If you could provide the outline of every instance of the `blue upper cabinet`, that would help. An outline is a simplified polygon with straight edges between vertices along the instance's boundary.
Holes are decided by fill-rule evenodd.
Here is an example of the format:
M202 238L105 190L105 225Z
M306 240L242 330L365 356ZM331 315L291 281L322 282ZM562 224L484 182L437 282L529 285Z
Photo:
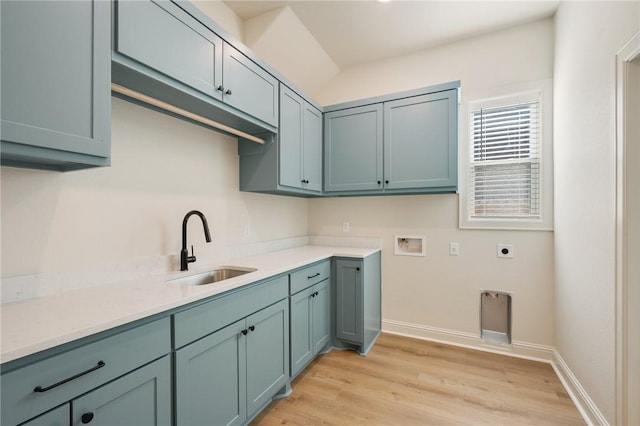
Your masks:
M222 99L222 92L216 89L222 85L222 71L223 43L221 39L197 21L188 18L184 12L175 4L165 1L161 2L145 1L121 1L116 3L117 27L116 51L141 63L158 72L216 99Z
M397 100L384 103L384 170L386 190L427 188L455 192L457 183L457 90L449 90L443 92Z
M418 90L326 107L324 120L325 162L324 190L327 195L363 195L429 193L451 193L457 191L457 171L458 81Z
M322 135L323 117L321 112L307 102L305 102L303 118L303 157L302 162L303 166L304 188L309 191L321 192L323 183L322 180L322 158L323 148L322 144L323 140Z
M346 191L371 191L382 189L383 169L382 145L383 141L383 108L381 103L330 112L325 114L324 126L325 152L325 192Z
M1 1L1 119L1 165L63 171L110 165L110 6L108 2L87 0L62 2L56 1L9 1Z
M279 98L279 123L278 134L268 137L266 145L258 145L252 142L240 140L239 144L240 166L240 190L246 191L310 197L322 195L322 111L287 86L281 83Z
M252 135L277 132L278 123L278 80L247 56L226 42L211 29L215 24L199 14L197 19L195 8L187 3L158 0L121 1L115 0L113 4L114 17L113 34L112 82L136 93L114 88L118 95L138 102L149 103L148 97L187 112Z
M280 96L280 114L281 124L279 130L279 180L281 185L301 189L304 181L302 160L303 156L303 149L302 145L303 137L304 100L285 86L282 86Z
M322 189L321 171L322 157L322 113L289 88L283 85L280 92L280 104L281 118L279 140L279 167L280 185L319 193Z
M265 122L277 127L278 119L278 93L279 87L278 80L258 66L247 57L229 44L225 43L223 51L224 52L223 69L224 82L222 90L224 102Z

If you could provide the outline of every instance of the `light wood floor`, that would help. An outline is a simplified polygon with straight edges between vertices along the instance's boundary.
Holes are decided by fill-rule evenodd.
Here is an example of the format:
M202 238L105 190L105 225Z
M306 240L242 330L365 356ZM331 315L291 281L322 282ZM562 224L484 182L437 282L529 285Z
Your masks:
M547 364L391 335L384 333L366 358L352 351L334 351L320 357L293 382L293 392L290 397L273 403L251 424L256 425L346 425L351 424L384 425L579 425L585 424L551 367Z

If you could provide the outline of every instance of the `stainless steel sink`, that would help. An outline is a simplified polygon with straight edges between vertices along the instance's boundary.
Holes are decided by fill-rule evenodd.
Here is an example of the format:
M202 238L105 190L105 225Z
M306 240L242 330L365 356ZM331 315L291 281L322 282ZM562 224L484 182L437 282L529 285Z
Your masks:
M167 281L167 283L182 285L188 285L197 286L210 284L218 282L243 275L258 270L254 268L236 267L224 267L217 269L183 277Z

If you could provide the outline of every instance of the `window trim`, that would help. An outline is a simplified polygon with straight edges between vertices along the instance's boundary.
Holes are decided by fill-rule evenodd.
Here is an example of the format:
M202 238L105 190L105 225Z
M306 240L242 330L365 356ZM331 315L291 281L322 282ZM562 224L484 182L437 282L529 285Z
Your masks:
M528 230L553 231L553 175L552 130L552 79L546 79L521 84L467 92L460 109L459 178L459 228L464 229ZM488 108L517 103L531 101L533 97L540 100L540 161L541 165L540 174L540 218L511 218L471 217L469 210L469 169L471 165L472 138L471 129L472 112L481 108Z

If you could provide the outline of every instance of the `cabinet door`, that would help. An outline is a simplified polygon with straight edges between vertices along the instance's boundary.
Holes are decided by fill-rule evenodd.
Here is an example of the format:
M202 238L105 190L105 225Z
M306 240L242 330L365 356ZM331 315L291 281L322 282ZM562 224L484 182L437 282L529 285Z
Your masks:
M70 406L68 403L64 405L48 412L32 420L25 423L21 424L21 426L70 426Z
M169 357L166 356L150 364L126 375L77 399L72 401L72 425L92 424L97 426L138 425L170 425L172 421L171 406L171 370Z
M225 43L224 48L223 73L223 84L224 88L223 101L239 110L263 121L277 128L278 122L278 93L279 81L272 76L236 49Z
M457 90L450 90L442 92L392 101L384 103L384 172L386 189L457 187Z
M312 294L314 294L314 288L312 287L297 293L290 298L290 307L291 311L290 320L291 345L290 349L291 367L291 377L295 376L301 370L310 362L314 355L314 350L312 338L312 319L311 315L312 309Z
M322 113L306 101L304 105L303 130L303 177L305 181L304 187L308 190L318 192L322 192Z
M241 320L219 331L176 351L175 362L176 415L177 425L230 425L243 424L246 419L246 396L245 339L242 333L245 329L245 320Z
M304 100L294 92L282 84L280 91L280 123L278 136L279 140L279 185L301 188L303 187L303 165L302 161L303 155L302 149L303 139L303 132L302 128L303 124Z
M247 411L249 419L258 409L263 407L287 382L289 375L289 321L288 300L283 300L246 318L248 331L246 340L247 396Z
M58 170L69 170L94 165L109 165L110 150L110 3L102 1L1 1L1 60L2 165L19 166Z
M336 338L359 344L362 343L363 318L362 313L362 273L361 275L362 262L358 261L345 260L337 259L336 265Z
M382 146L383 138L383 104L375 104L366 106L331 112L325 114L325 185L324 189L328 192L339 191L374 190L383 188L382 182L383 170Z
M116 3L117 31L114 41L116 51L151 68L210 96L218 99L222 99L222 93L216 88L222 84L222 40L212 32L189 16L173 3L165 1L159 2L148 0L120 1Z
M280 185L318 192L322 192L322 113L286 86L282 85L280 89L280 112L279 141L279 181Z
M330 336L330 291L329 280L326 280L321 283L313 286L312 309L312 319L311 323L312 329L312 337L313 355L318 354L328 343Z

